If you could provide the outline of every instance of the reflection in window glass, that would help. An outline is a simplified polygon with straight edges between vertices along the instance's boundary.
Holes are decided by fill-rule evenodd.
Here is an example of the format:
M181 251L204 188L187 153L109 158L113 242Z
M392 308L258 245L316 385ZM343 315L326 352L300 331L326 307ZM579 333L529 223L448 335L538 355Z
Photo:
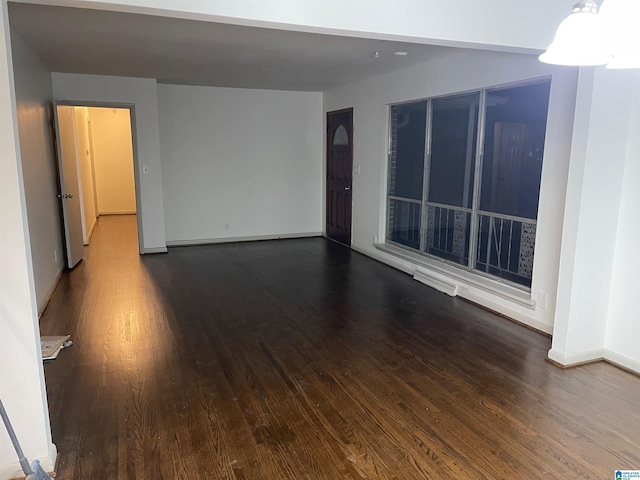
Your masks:
M485 91L415 102L391 107L391 152L389 164L388 240L425 254L527 287L531 287L543 155L549 98L550 80L546 79L520 85L490 89ZM430 155L425 166L425 142L428 138ZM481 165L476 164L479 150L483 152ZM479 136L479 126L484 120L484 133ZM480 101L486 94L486 103Z
M426 241L425 248L427 253L464 265L469 261L470 211L472 204L478 121L478 113L480 93L432 100L431 150L427 210Z
M426 100L392 107L391 112L392 133L389 172L388 240L416 249L420 248L421 201L423 192L423 186L426 128Z
M429 189L429 202L433 202L443 204L467 208L471 208L477 137L479 93L474 94L433 100L431 151Z
M522 86L490 90L487 94L486 120L484 142L484 157L481 180L480 211L477 218L478 226L476 269L530 287L532 277L536 227L550 84L546 81Z
M421 206L420 202L413 202L391 198L389 201L389 239L397 243L416 249L420 249L420 228Z
M480 209L484 211L504 214L533 219L537 217L538 202L549 96L549 81L533 84L503 89L488 90L487 95L486 119L484 141L484 153Z
M425 149L426 121L426 100L392 107L392 144L389 193L394 196L411 199L420 200L422 196Z

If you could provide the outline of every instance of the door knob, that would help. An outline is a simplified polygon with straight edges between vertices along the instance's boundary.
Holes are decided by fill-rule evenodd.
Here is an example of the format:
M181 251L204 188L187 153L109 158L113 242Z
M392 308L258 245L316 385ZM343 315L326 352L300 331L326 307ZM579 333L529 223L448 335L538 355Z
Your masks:
M351 190L351 186L348 186L344 188L345 191L349 191Z

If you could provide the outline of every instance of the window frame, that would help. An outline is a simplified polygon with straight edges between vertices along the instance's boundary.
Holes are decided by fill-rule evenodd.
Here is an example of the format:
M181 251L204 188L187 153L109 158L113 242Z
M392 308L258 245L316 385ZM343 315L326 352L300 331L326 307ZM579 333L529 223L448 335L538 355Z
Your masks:
M387 123L388 127L387 144L387 157L384 206L384 244L403 250L409 254L443 263L476 276L511 287L526 293L531 293L531 287L475 268L478 256L478 245L479 217L488 213L480 209L482 172L484 161L484 147L488 91L518 87L547 82L551 90L551 74L518 81L485 86L477 88L409 100L387 104ZM469 211L470 219L468 260L466 265L426 252L428 205L435 202L428 202L431 156L432 127L433 123L433 100L475 94L479 94L478 121L476 136L475 164L473 170L473 185L471 208L459 208L459 210ZM418 201L390 194L390 180L392 163L393 107L427 101L425 129L425 140L422 199ZM419 202L421 208L419 229L420 237L420 247L416 249L390 239L389 203L391 199L414 202ZM525 219L538 226L538 212L535 219ZM534 273L532 270L531 281L532 286ZM549 108L547 108L547 125Z

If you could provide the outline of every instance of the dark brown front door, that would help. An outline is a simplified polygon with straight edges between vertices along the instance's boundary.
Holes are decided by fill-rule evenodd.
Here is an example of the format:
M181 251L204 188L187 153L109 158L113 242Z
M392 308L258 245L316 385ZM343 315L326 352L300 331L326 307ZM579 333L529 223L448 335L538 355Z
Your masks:
M327 194L326 223L327 237L331 239L349 246L351 242L352 196L353 139L353 108L327 113Z

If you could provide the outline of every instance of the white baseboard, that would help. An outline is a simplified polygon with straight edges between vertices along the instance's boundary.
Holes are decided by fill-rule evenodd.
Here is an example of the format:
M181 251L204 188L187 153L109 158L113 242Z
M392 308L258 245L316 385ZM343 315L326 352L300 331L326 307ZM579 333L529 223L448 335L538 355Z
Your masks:
M50 285L45 298L40 301L37 306L38 312L38 317L40 317L44 311L48 304L58 284L62 274L62 270L59 270L55 276L54 279Z
M140 253L143 255L146 254L167 253L167 248L166 246L164 247L151 247L143 248Z
M553 361L564 367L570 367L603 360L621 368L640 374L640 361L631 358L606 348L599 348L593 350L569 354L565 354L556 350L552 349L548 352L548 358Z
M378 261L412 276L414 275L415 267L409 266L402 262L398 260L394 257L382 254L377 251L372 251L363 249L359 247L352 245L351 249L357 252L374 259Z
M430 272L421 268L416 268L413 278L417 281L433 288L450 296L455 297L458 291L458 285L445 279L440 278L434 275Z
M24 478L25 476L18 461L10 464L0 465L0 480L9 480L19 478ZM54 471L57 455L57 447L52 443L49 448L49 456L38 458L40 464L44 470L50 473ZM28 458L30 465L34 459Z
M185 240L169 240L166 242L167 246L189 246L213 244L253 241L269 240L302 238L317 237L322 236L322 232L302 232L298 233L265 235L234 237L228 237Z
M137 211L133 210L125 210L121 211L101 211L99 212L99 216L106 215L135 215Z
M630 358L626 356L610 350L606 348L604 350L604 356L605 360L615 365L620 367L634 372L640 374L640 361Z
M381 244L374 244L373 247L384 254L400 258L412 265L414 269L422 269L429 272L431 276L436 276L442 281L457 285L461 289L476 289L504 299L510 302L533 311L536 309L536 302L532 300L530 292L501 281L466 271L441 260L437 260L408 251L395 245Z
M457 295L474 303L482 306L490 310L522 324L549 335L553 334L553 325L538 321L532 318L522 314L501 304L492 301L483 296L477 295L467 288L462 287L458 289Z
M95 230L95 228L97 224L97 217L93 219L93 222L89 229L89 231L87 234L87 240L85 244L85 245L89 245L90 242L93 234Z
M370 250L365 250L358 247L352 246L354 250L413 276L418 281L449 295L461 297L533 329L551 335L553 331L553 325L538 321L528 316L509 308L503 304L492 301L485 296L477 295L471 287L480 288L476 285L468 285L459 279L453 279L437 270L431 271L431 266L417 266L409 260L399 255L395 255L382 249ZM531 309L532 305L523 300L504 295L499 295L499 292L489 291L497 296L511 301L518 305Z
M592 350L567 354L554 349L549 350L548 354L548 358L564 367L568 367L580 365L580 364L604 360L605 348L598 348Z

